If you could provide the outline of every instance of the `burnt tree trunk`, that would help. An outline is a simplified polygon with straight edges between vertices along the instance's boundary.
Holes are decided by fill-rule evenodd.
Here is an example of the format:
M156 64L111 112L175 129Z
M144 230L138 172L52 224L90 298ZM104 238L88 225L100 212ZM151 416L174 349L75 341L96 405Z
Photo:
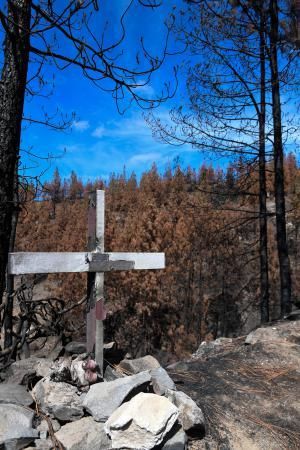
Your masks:
M9 0L7 8L7 18L5 22L4 61L1 77L0 92L0 301L2 301L3 295L5 288L5 278L7 261L12 229L12 222L15 208L19 206L14 204L14 196L15 172L17 168L19 154L22 118L27 77L29 55L30 35L31 0Z
M13 295L14 289L14 276L7 274L6 293L6 304L4 310L4 347L7 348L11 347L13 343L13 309L14 299ZM19 203L18 180L18 168L17 165L15 170L14 189L14 208L12 216L11 226L11 230L9 246L9 252L13 252L14 250L16 235L17 225L19 213L19 209L18 207Z
M283 162L284 158L283 151L282 133L281 112L280 87L279 81L277 48L278 40L278 5L277 0L270 0L270 61L272 92L272 110L274 133L274 149L273 147L274 159L275 185L274 184L276 211L276 234L279 265L281 289L281 317L291 311L291 279L290 266L287 241L286 226L285 194L284 187L284 166Z
M260 98L259 129L259 229L260 227L259 240L260 268L260 292L261 298L260 302L261 316L261 322L264 323L269 321L269 290L268 257L268 242L267 219L267 210L266 169L265 140L266 104L266 78L265 55L265 14L262 6L260 13Z

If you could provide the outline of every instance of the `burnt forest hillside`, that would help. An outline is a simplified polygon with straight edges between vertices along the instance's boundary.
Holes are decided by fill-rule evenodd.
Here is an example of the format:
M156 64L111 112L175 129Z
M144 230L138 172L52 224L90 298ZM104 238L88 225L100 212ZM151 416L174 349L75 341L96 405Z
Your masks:
M88 193L95 188L106 189L106 208L105 251L166 252L166 269L157 271L123 272L105 275L106 300L108 309L106 324L106 339L112 339L135 356L158 352L180 356L195 351L202 340L210 340L221 336L232 337L247 333L260 323L259 293L257 169L239 160L224 171L203 165L198 171L177 166L160 175L155 166L143 175L138 184L134 174L129 177L112 175L108 183L98 181L84 185L73 171L70 180L61 180L57 169L38 197L27 187L27 200L20 215L17 231L16 251L82 251L86 250ZM289 155L285 162L288 234L293 280L293 300L296 305L299 300L300 280L299 276L300 226L300 171L293 156ZM69 305L77 302L84 296L86 288L86 274L54 274L47 277L37 289L40 296L61 298ZM272 190L272 172L270 164L268 183L270 295L271 319L279 318L279 285L275 235L274 201ZM67 316L66 330L72 325L79 335L84 333L84 307L80 306Z

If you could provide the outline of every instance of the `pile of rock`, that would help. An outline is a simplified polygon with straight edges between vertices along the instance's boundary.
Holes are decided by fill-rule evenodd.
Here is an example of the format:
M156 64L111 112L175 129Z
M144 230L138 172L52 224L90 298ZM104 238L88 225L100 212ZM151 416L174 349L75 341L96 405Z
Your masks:
M133 449L146 450L151 449L182 450L187 447L188 436L201 438L204 434L204 418L200 409L192 399L178 390L168 374L152 356L147 356L133 360L125 359L115 367L107 366L103 379L98 380L94 362L85 352L83 344L70 343L65 349L65 354L55 361L45 358L32 357L13 363L6 379L0 386L0 447L11 450L18 450L23 448L45 450L53 449L80 450Z

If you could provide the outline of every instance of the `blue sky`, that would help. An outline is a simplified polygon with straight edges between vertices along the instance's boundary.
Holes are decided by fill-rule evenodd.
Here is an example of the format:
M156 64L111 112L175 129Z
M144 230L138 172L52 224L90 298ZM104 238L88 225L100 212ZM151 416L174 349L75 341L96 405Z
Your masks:
M27 96L24 116L43 121L44 110L51 116L57 114L58 119L61 114L69 118L76 114L68 131L58 132L37 124L29 125L26 121L22 134L21 147L23 174L33 176L41 176L42 180L50 179L56 166L62 177L68 177L73 169L85 181L97 178L108 179L111 173L121 173L125 165L128 176L133 171L139 176L155 162L162 173L178 157L183 166L191 166L197 169L203 162L212 163L209 159L190 146L175 147L163 144L154 139L150 129L143 118L143 111L134 104L120 116L115 102L110 93L104 92L84 77L80 69L73 67L63 70L57 70L54 65L48 63L43 68L44 96ZM119 63L128 68L136 59L136 53L140 45L140 38L144 38L145 47L154 55L160 55L165 41L166 31L164 23L171 13L177 14L180 9L184 7L184 0L161 0L162 6L153 10L139 6L137 0L132 0L132 6L124 20L126 35L121 48L118 49ZM136 90L148 98L159 97L165 82L170 82L174 88L174 79L173 66L179 65L178 88L175 97L165 102L154 111L156 115L167 121L172 107L186 105L187 101L185 87L184 71L187 66L186 60L194 57L186 54L167 57L163 65L153 76L150 84L140 87ZM104 44L108 45L117 40L121 35L120 17L131 0L99 0L100 11L92 15L92 24L97 33L105 29ZM57 35L54 50L73 55L70 47ZM168 49L171 53L181 49L178 43L171 40ZM214 159L214 166L225 166L228 160ZM295 149L294 139L286 146L290 151ZM57 0L55 4L59 6L66 4L65 0ZM293 107L289 100L286 107L291 114ZM34 66L30 67L29 78L34 72ZM0 0L1 8L7 1ZM145 78L141 77L138 81L142 84ZM4 37L0 27L0 38ZM298 108L295 114L299 115Z
M58 132L39 125L25 126L22 135L22 163L24 167L24 174L37 175L43 172L42 179L49 179L57 166L62 177L68 177L73 169L84 180L99 178L108 179L111 172L120 173L125 165L128 176L133 170L138 176L155 162L161 171L178 156L183 164L197 168L202 164L203 158L192 146L174 147L157 142L152 136L151 131L142 116L143 111L133 104L123 115L119 114L114 101L109 93L103 92L82 76L80 69L70 68L63 71L55 70L54 66L48 65L44 67L44 80L49 83L44 92L52 90L53 79L53 94L48 97L27 97L25 108L25 117L43 120L43 109L50 115L57 113L71 117L72 113L76 114L71 129L64 132ZM129 65L135 57L136 50L142 34L147 48L155 55L160 55L165 37L164 21L175 5L179 9L183 2L179 0L172 1L165 1L161 7L154 10L137 6L137 2L130 11L125 22L126 33L121 61L124 65ZM128 3L128 0L100 1L101 10L94 20L94 25L109 19L106 33L107 43L118 38L120 30L117 26L120 15ZM151 84L137 88L147 97L159 96L165 82L170 82L174 86L173 65L182 64L183 56L169 56L164 65L152 78ZM155 113L163 118L167 118L171 107L182 102L184 95L184 80L180 75L178 88L175 98L162 104ZM179 47L171 41L169 49L173 52ZM61 43L64 52L66 47ZM36 159L32 154L39 155ZM52 156L49 160L40 158L46 158Z

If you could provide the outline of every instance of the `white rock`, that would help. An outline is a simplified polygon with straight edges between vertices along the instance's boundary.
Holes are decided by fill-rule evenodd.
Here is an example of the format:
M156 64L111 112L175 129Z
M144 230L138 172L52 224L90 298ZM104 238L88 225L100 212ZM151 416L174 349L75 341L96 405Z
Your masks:
M83 415L83 409L80 398L77 394L77 388L69 384L50 381L49 378L44 378L37 383L32 391L34 396L40 405L43 412L49 414L62 421L72 421L80 419Z
M150 383L151 377L149 372L141 372L139 374L122 378L109 382L98 383L91 386L83 401L83 406L94 418L97 421L103 422L107 420L110 415L121 405L131 391L147 383Z
M114 449L119 449L126 448L130 449L149 450L161 443L166 435L171 429L177 420L179 412L177 408L166 398L153 394L140 393L127 402L120 406L111 416L107 421L104 428L107 434L109 434L112 440L112 445Z
M69 423L61 427L61 429L55 434L56 438L60 441L66 450L107 450L111 448L111 442L104 431L104 423L95 422L92 417L85 417L77 421Z
M189 396L184 393L180 391L167 390L165 395L179 410L179 415L178 420L181 425L185 431L193 434L193 437L203 436L205 425L205 420L203 414L201 410L197 405Z
M79 358L74 359L71 364L71 377L73 382L78 386L85 386L89 385L89 383L86 378L85 375L85 371L83 367L85 362L79 357Z

